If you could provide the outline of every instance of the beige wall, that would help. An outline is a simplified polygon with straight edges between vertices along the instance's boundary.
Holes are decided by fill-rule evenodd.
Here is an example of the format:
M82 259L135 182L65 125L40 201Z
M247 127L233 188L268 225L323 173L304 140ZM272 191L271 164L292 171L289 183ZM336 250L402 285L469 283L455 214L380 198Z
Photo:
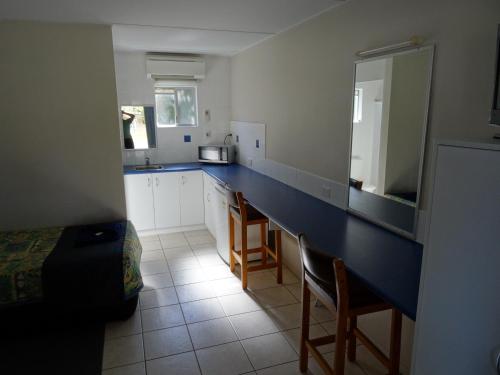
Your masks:
M0 218L0 229L24 228L94 222L126 217L125 208L113 57L111 30L108 26L54 24L25 22L0 22L0 137L1 141L0 156L2 163L0 194L1 213Z
M424 36L428 42L436 44L430 137L490 139L495 130L487 125L493 87L496 31L500 18L500 4L499 0L453 1L352 0L297 27L244 51L232 59L232 120L263 122L267 124L266 152L268 158L344 183L348 176L350 118L353 69L356 51L403 41L416 34Z

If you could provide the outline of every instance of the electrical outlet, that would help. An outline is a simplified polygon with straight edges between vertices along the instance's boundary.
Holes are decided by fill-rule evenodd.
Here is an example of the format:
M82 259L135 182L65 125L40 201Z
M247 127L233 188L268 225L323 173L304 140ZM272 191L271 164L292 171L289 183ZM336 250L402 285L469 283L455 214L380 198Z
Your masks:
M236 143L239 143L239 135L236 135Z
M184 142L187 143L191 142L191 135L184 135Z
M324 185L323 184L321 194L323 198L327 199L331 199L331 187Z
M260 148L260 142L258 138L256 141L256 148Z

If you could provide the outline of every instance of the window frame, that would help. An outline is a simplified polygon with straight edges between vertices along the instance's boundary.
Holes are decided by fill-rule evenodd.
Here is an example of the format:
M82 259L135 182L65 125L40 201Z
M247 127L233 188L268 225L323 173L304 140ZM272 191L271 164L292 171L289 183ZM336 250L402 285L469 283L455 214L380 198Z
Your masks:
M165 81L157 81L154 86L155 108L155 122L157 128L180 128L199 127L199 121L198 94L198 88L196 82L180 82L164 80ZM185 89L188 88L192 88L194 92L195 108L195 124L184 124L178 123L178 98L177 91L180 89ZM170 89L174 91L175 113L175 124L160 124L158 120L158 116L159 112L157 108L157 95L168 95L166 94L157 92L157 89Z
M357 124L362 122L362 115L363 103L362 105L363 97L363 89L361 88L356 88L354 89L353 102L353 123Z

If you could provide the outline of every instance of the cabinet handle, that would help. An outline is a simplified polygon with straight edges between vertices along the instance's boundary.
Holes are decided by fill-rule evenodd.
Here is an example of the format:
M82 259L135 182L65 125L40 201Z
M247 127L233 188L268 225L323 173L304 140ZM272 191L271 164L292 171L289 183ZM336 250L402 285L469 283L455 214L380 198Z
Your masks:
M207 201L210 202L210 192L208 192L207 195Z
M182 184L185 184L185 176L181 176Z
M160 178L156 177L156 186L159 186L159 179Z
M148 187L152 186L151 185L151 177L148 177Z

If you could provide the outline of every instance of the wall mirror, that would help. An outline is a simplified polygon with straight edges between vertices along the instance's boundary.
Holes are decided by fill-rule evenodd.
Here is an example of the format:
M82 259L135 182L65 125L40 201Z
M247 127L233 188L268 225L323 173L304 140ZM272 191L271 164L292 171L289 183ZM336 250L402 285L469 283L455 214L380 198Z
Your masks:
M420 187L424 153L433 59L433 46L420 48L364 60L356 63L353 96L349 190L348 197L348 207L349 211L408 237L415 238L420 194Z
M123 146L125 150L140 150L156 148L156 132L154 110L154 106L121 106L121 118L123 134Z

